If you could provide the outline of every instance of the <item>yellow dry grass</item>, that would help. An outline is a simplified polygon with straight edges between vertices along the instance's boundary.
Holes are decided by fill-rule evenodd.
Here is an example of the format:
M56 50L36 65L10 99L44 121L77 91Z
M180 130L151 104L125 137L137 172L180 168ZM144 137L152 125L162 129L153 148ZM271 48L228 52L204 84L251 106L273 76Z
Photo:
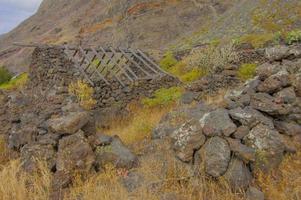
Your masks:
M45 164L41 162L38 163L39 168L38 172L31 174L24 172L21 167L21 162L18 160L14 160L5 165L0 165L0 200L44 200L49 198L50 191L51 177L51 173Z
M231 191L230 187L222 180L214 180L204 175L197 177L192 177L191 173L188 169L171 155L169 145L163 143L160 147L158 154L152 155L141 160L139 168L133 170L143 176L144 184L133 192L128 192L122 184L121 179L129 174L129 171L116 169L109 165L103 173L96 174L84 181L78 177L64 198L70 200L78 199L87 200L93 199L98 200L113 200L117 199L132 200L157 200L162 199L162 195L172 196L174 195L186 200L245 200L246 198L243 192L240 193ZM51 175L45 164L40 163L38 172L33 174L29 174L22 171L20 161L14 160L7 162L7 151L4 144L4 141L0 139L0 200L25 200L29 199L40 200L48 199L50 193ZM254 183L264 191L266 196L266 200L297 200L301 199L301 152L299 147L299 153L292 155L286 155L282 163L278 169L267 174L261 173L257 174ZM130 109L132 114L129 120L124 120L114 126L115 128L107 131L112 134L117 133L128 144L135 144L135 142L150 137L150 129L139 128L140 123L149 123L153 126L158 123L161 118L165 113L169 112L172 107L166 108L143 108L134 104ZM207 99L208 102L214 103L217 96ZM219 95L221 98L226 91L220 91Z
M282 200L300 200L301 198L301 148L299 148L299 152L294 155L290 155L286 156L278 169L271 172L267 174L260 172L256 175L256 181L258 185L262 188L266 195L266 200L275 200L273 199Z
M131 145L139 142L145 139L150 139L152 130L159 122L164 115L170 111L174 107L173 105L165 106L148 107L140 105L137 103L133 103L128 107L129 111L129 115L125 118L116 119L116 118L112 121L109 129L103 130L106 134L111 135L118 135L121 139L126 145Z

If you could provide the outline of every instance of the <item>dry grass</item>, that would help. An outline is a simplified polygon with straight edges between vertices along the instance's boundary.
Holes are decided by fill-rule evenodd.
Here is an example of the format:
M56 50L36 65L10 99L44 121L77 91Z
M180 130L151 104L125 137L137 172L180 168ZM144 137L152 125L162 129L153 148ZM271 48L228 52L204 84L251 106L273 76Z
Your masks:
M9 161L8 158L8 153L5 142L3 135L0 135L0 166L5 164Z
M257 184L262 188L266 195L266 200L275 200L273 199L282 200L301 200L301 153L299 147L299 152L294 155L290 155L286 156L278 169L267 174L262 173L258 173L256 180Z
M162 107L161 106L153 107L148 107L142 106L137 103L133 103L128 107L129 111L129 116L125 117L127 118L116 119L116 117L110 126L111 128L107 130L103 130L106 134L111 135L118 135L121 139L126 145L131 145L139 142L145 139L150 139L152 129L157 125L163 116L170 111L175 106L171 105Z
M29 199L36 200L43 200L48 199L50 192L51 177L51 173L47 167L45 163L39 162L38 169L39 169L37 173L29 174L22 170L20 161L16 160L10 162L6 165L0 167L0 200L25 200Z

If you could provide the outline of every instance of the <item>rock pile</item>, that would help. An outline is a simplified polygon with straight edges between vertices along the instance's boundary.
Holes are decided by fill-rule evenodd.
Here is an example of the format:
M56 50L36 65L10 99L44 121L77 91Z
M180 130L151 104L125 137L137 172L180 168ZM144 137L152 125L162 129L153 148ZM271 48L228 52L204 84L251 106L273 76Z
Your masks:
M201 104L191 107L186 106L170 113L161 120L161 122L153 132L153 139L169 138L176 157L184 163L189 163L197 169L196 173L205 174L215 178L225 178L234 189L246 189L250 186L254 171L259 170L268 171L278 167L282 160L285 153L294 153L296 150L292 142L293 141L301 143L301 77L301 46L285 47L280 46L266 49L266 57L269 61L259 66L257 70L257 76L253 79L248 81L241 87L231 91L225 95L225 105L220 107ZM255 188L250 188L247 193L251 195L263 196Z

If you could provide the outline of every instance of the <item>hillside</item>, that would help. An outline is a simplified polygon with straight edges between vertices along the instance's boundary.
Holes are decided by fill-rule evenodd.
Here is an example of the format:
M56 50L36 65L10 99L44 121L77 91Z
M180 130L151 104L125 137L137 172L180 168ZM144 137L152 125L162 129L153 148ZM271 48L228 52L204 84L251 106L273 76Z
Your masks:
M133 0L115 0L111 1L101 0L75 0L71 1L65 0L44 0L36 14L25 21L20 25L9 33L0 38L0 63L2 63L14 72L19 72L27 69L29 62L28 58L30 53L28 49L24 50L12 46L13 42L23 42L27 43L32 42L52 44L57 44L65 42L78 44L80 40L83 44L96 46L100 45L107 46L138 47L150 52L156 54L169 45L178 38L187 36L196 31L204 24L213 18L219 16L234 5L236 1L231 1L227 0L221 1L173 0L164 1L160 0L147 0L143 1ZM1 51L10 49L3 55Z

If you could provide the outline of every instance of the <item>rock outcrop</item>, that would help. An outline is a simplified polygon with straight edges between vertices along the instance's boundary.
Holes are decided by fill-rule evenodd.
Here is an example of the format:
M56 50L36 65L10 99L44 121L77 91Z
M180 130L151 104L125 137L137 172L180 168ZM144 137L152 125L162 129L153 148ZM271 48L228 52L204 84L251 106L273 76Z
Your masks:
M206 174L215 178L223 178L229 182L233 189L247 189L252 181L253 173L257 170L269 171L278 167L282 160L285 153L294 153L295 149L290 141L297 140L301 135L301 129L300 122L301 118L300 74L301 70L300 59L300 53L293 50L299 48L295 47L280 46L266 49L266 59L270 61L263 64L258 67L256 77L246 82L243 86L230 91L225 96L225 105L217 107L201 104L185 109L181 108L172 112L172 116L183 115L189 116L192 113L198 113L191 117L176 122L170 114L166 116L154 131L154 139L172 137L172 146L175 147L175 144L184 144L182 149L174 148L175 156L184 162L188 161L193 169L198 169L199 173ZM247 193L249 198L263 199L264 195L255 188L250 187ZM194 120L193 127L186 126L190 119ZM160 133L163 129L165 133Z

